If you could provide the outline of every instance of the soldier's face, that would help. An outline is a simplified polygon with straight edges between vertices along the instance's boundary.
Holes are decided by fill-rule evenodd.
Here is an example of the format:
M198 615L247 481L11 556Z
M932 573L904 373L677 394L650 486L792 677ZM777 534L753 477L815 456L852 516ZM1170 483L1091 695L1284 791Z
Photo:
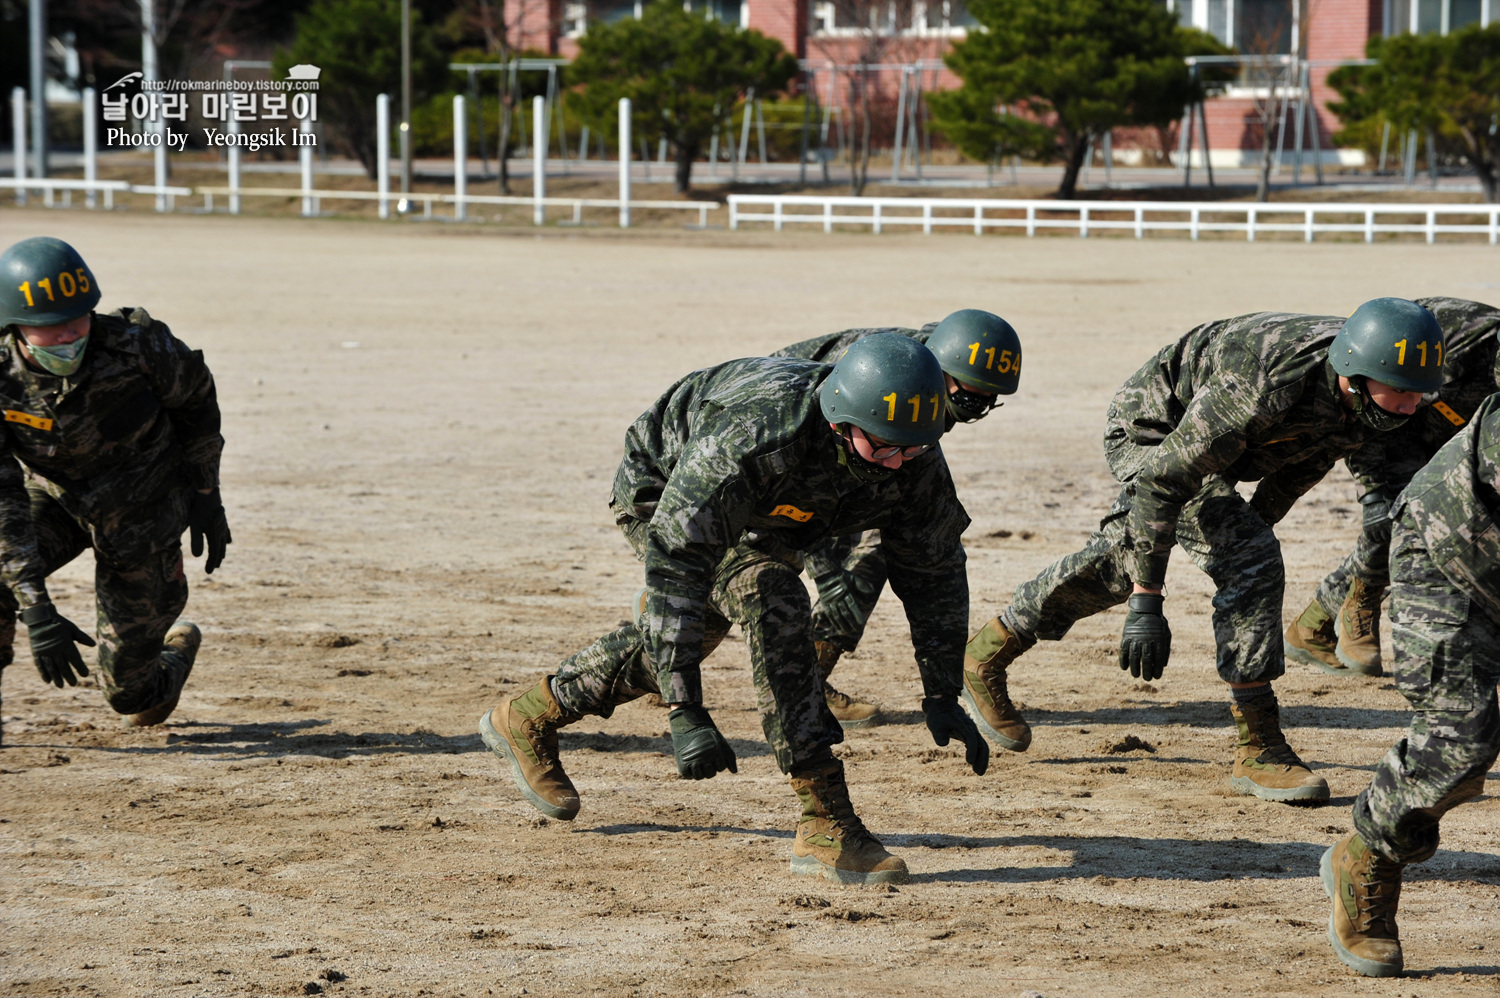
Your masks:
M925 446L903 448L867 434L858 427L850 426L849 438L857 455L867 463L894 470L900 468L909 455L912 459L931 448Z
M60 346L72 343L88 334L91 326L91 315L87 313L68 322L44 326L17 326L28 345L44 347Z
M1410 415L1414 413L1423 399L1423 394L1419 392L1403 391L1370 378L1367 382L1367 389L1372 400L1381 408L1389 412L1404 415Z

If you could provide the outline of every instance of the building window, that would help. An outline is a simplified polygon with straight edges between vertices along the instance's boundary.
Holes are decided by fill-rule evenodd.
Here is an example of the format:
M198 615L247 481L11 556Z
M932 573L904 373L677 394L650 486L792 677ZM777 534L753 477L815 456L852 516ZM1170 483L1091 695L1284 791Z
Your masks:
M741 0L685 0L684 7L689 11L701 13L715 20L744 26L744 12Z
M1474 24L1486 27L1495 22L1500 0L1385 0L1385 33L1389 35L1408 32L1446 34Z

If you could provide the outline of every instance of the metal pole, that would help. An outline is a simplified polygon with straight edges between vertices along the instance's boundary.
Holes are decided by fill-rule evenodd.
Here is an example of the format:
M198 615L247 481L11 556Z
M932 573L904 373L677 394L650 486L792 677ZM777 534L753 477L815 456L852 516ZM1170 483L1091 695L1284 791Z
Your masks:
M1321 186L1324 182L1321 149L1320 127L1316 111L1316 106L1313 102L1310 80L1310 66L1305 66L1303 72L1304 91L1309 109L1308 117L1316 181L1317 185Z
M899 182L900 177L903 141L906 122L906 110L908 77L907 68L903 66L901 70L898 97L898 105L896 117L896 130L893 142L891 179L892 184Z
M455 202L454 215L455 220L464 220L466 216L465 198L466 194L467 142L467 126L466 101L464 95L455 95L453 99L454 151L455 176L454 183Z
M386 220L389 216L390 168L390 152L389 148L390 130L390 96L384 93L377 95L376 104L377 159L378 217Z
M619 224L621 228L630 228L630 179L631 101L627 98L622 98L619 102Z
M1300 185L1300 171L1302 167L1305 122L1307 110L1305 96L1299 87L1297 102L1297 108L1294 131L1295 141L1293 168L1293 185ZM1296 81L1300 85L1300 78Z
M804 72L803 81L804 112L799 145L799 186L805 186L807 181L806 161L808 150L808 138L812 97L808 85L808 75Z
M750 87L743 105L741 134L732 171L732 179L738 180L739 168L746 160L754 101L754 89Z
M14 176L18 183L26 180L26 90L17 85L12 91L13 148L14 153L13 160ZM16 203L22 205L27 204L27 190L22 186L17 186L15 194Z
M1107 130L1104 135L1103 140L1103 154L1107 188L1112 187L1112 163L1113 159L1112 148L1112 130Z
M762 164L768 163L766 132L766 127L764 119L764 101L757 99L755 103L757 128L758 134L759 157Z
M312 130L312 122L309 116L300 121L298 133L301 137L298 151L303 194L302 201L302 216L307 217L313 216L318 212L311 192L313 185L313 156L314 148L311 142Z
M47 22L46 0L29 0L29 31L31 107L33 146L33 173L39 180L48 177L48 132L45 87L45 57ZM50 202L50 189L46 195Z
M229 197L229 210L231 214L239 214L241 210L241 200L238 192L241 186L241 148L236 144L231 144L227 150L228 168L228 184L231 190ZM227 125L227 130L230 135L238 135L240 131L239 122L231 111Z
M84 180L91 184L97 182L97 91L91 87L85 87L82 92L82 115L84 158ZM91 188L86 193L86 206L91 209L95 208L97 203L97 192Z
M1210 141L1206 119L1206 109L1205 102L1198 101L1198 110L1201 138L1205 163L1205 170L1207 175L1209 188L1215 186L1215 182L1212 167Z
M1434 189L1438 186L1438 175L1436 158L1434 133L1432 129L1428 128L1426 134L1426 141L1428 162L1431 185Z
M1184 123L1181 130L1180 145L1180 154L1183 165L1183 187L1191 187L1191 163L1193 143L1193 133L1196 122L1194 105L1190 104L1185 108Z
M398 211L404 213L410 210L410 198L412 177L411 120L411 17L410 0L401 0L401 116L399 128L400 137L401 170L400 179L402 196L398 203Z
M536 95L533 99L533 137L532 142L533 164L533 190L534 206L533 217L534 225L543 225L545 220L545 207L543 200L546 196L546 159L547 143L546 120L546 102L544 97Z
M142 19L142 85L159 81L158 56L155 35L154 0L140 0ZM167 152L165 134L165 121L159 117L148 125L148 132L155 135L160 143L153 148L154 172L154 182L158 189L167 185ZM167 199L165 194L157 193L155 203L156 212L167 211Z
M1391 125L1389 121L1385 121L1383 128L1379 164L1376 174L1383 174L1385 170L1391 130Z
M1409 187L1414 185L1416 166L1418 135L1416 128L1411 128L1408 133L1405 145L1405 160L1404 165L1405 185Z

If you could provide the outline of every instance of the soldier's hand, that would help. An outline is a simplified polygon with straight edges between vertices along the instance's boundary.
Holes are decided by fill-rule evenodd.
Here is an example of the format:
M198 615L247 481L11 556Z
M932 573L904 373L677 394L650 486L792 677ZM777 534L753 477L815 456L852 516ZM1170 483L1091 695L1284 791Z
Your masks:
M95 640L61 615L51 602L34 605L22 611L20 616L27 629L34 660L44 681L61 688L66 685L77 686L77 677L90 674L76 645L96 646Z
M865 614L857 598L854 581L851 575L842 569L814 579L819 597L819 604L839 634L852 636L860 633L865 621Z
M1361 498L1362 508L1362 530L1366 538L1371 542L1378 545L1386 545L1390 543L1392 527L1391 514L1392 503L1383 494L1373 493Z
M1133 677L1149 681L1160 678L1170 656L1171 634L1167 621L1162 612L1164 599L1161 595L1137 593L1130 596L1128 602L1129 610L1123 630L1120 649L1120 669L1129 671Z
M205 572L210 575L223 561L227 546L233 542L218 487L206 493L195 491L191 495L189 518L191 552L195 558L203 554L205 537L207 540L208 555L205 565Z
M987 770L991 749L973 721L954 697L927 697L921 702L926 722L937 746L947 746L953 737L959 738L966 746L966 760L976 775L984 775Z
M698 780L711 778L726 768L732 773L737 773L737 761L732 748L714 724L707 710L700 705L681 705L672 710L668 716L674 752L680 776L686 779Z

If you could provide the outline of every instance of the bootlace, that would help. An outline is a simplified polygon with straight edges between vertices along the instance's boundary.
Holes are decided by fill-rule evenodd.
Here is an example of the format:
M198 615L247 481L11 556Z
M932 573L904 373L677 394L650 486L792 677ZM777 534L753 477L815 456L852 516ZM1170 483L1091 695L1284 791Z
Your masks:
M1381 602L1380 593L1360 585L1354 594L1354 611L1351 615L1351 637L1366 637L1373 631L1375 617Z
M825 682L825 698L834 706L840 708L850 708L854 703L854 699L833 687L829 684Z
M844 841L850 845L874 839L854 810L846 785L840 776L829 780L826 785L828 793L822 798L831 823L844 832Z
M1373 929L1388 938L1397 938L1395 919L1400 893L1400 866L1372 856L1364 875L1360 880L1364 903L1359 906L1360 932L1371 934Z
M525 725L527 730L527 740L543 767L549 768L560 765L555 729L548 725L538 723L534 720L528 720Z
M998 705L1009 704L1006 668L987 665L981 667L979 671L980 678L993 701Z
M1305 764L1286 741L1283 737L1279 743L1265 747L1256 760L1263 764L1305 768Z

